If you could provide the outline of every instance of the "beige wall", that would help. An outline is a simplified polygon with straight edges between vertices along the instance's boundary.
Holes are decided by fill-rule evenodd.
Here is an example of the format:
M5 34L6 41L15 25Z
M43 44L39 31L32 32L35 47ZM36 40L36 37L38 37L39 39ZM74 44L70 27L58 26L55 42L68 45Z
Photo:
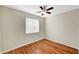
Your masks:
M43 18L30 14L15 10L3 7L0 8L1 10L2 8L2 19L3 17L2 21L2 25L3 29L2 27L3 33L3 40L2 38L3 42L3 50L9 50L7 49L17 48L15 47L19 46L23 44L27 44L32 42L38 40L45 38L45 30L44 26L45 28L44 19ZM35 19L39 19L40 21L40 33L30 34L29 35L25 34L25 18L27 17L34 18Z
M79 17L78 17L78 47L79 47ZM79 13L79 12L78 12ZM79 16L79 15L78 15Z
M2 42L1 44L2 39L1 38L2 38L1 35L2 31L1 30L2 30L1 25L1 20L2 22L1 18L1 14L0 16L0 50L1 52L2 44L1 46ZM1 13L1 8L0 10L0 15Z
M52 16L46 19L46 30L48 38L51 40L64 44L75 48L79 48L78 45L79 47L79 43L78 38L79 37L77 33L78 33L78 22L79 18L78 20L79 16L79 9L77 9L75 10L69 11L61 14Z

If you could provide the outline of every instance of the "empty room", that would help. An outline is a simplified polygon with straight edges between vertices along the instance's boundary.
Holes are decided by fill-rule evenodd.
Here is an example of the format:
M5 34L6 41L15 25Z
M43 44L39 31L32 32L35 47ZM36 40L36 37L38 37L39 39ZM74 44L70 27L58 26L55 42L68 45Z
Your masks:
M0 5L0 53L3 54L78 54L79 46L79 5Z

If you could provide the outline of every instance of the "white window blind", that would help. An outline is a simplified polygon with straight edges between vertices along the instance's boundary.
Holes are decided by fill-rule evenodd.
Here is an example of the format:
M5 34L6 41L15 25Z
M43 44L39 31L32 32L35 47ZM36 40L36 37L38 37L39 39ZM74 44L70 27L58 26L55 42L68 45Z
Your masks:
M39 20L28 18L26 18L26 31L27 35L29 33L35 33L39 32Z

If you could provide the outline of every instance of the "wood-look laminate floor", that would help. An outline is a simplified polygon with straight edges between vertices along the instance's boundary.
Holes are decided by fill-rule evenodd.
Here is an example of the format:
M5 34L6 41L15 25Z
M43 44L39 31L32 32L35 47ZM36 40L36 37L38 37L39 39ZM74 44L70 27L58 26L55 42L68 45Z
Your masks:
M16 49L5 53L3 54L77 54L78 52L78 50L64 45L58 43L45 39L38 41L27 45Z

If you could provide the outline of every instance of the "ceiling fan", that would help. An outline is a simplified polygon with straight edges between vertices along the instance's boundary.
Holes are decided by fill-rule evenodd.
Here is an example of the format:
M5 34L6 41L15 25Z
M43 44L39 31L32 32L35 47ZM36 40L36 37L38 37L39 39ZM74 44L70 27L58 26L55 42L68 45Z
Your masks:
M41 14L43 17L44 13L51 14L50 10L54 9L54 7L51 7L47 8L47 5L44 5L39 7L41 10L42 11L37 11L37 13L43 13Z

